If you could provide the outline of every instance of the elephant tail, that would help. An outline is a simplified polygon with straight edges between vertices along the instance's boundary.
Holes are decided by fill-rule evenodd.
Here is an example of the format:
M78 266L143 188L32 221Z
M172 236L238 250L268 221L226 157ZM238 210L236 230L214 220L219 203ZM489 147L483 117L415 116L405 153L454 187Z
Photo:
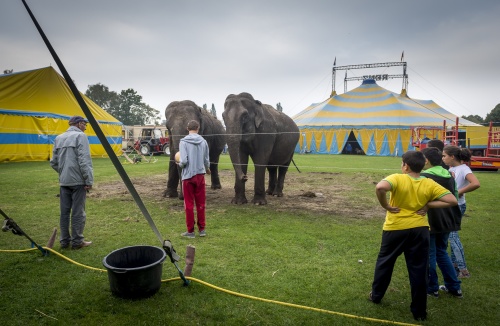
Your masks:
M292 157L292 162L293 164L296 168L299 173L301 173L301 172L295 163Z

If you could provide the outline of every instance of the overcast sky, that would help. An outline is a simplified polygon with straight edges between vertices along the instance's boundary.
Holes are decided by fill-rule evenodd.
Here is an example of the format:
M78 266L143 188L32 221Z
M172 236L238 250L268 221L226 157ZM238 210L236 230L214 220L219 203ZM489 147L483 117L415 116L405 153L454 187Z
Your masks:
M189 99L201 106L214 104L220 119L226 95L248 92L261 101L274 107L280 102L286 114L293 116L311 104L327 100L332 90L332 68L335 58L337 66L385 62L399 62L403 51L409 77L408 96L417 99L433 100L452 113L460 115L478 114L484 118L500 101L500 84L498 74L500 70L500 1L496 0L378 0L352 0L344 1L322 0L254 0L250 1L230 0L91 0L79 1L57 0L26 0L29 6L80 91L84 93L89 85L100 83L117 92L130 88L136 90L145 103L160 111L163 117L165 107L172 101ZM59 70L20 0L0 0L0 73L7 68L17 72L51 66ZM349 70L348 77L370 74L402 74L401 67L364 70ZM402 87L402 79L377 82L384 88L399 93ZM343 71L336 76L336 89L339 94L344 92ZM347 83L347 91L360 85L359 80Z

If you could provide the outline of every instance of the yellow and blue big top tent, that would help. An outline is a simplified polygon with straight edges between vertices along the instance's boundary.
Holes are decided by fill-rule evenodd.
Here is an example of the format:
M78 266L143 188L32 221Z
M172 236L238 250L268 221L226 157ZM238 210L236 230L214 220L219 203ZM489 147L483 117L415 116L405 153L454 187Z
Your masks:
M401 156L405 151L414 149L411 143L412 132L411 127L442 127L445 120L447 125L455 125L457 116L447 111L431 100L418 100L408 97L405 90L398 94L381 87L372 79L366 79L359 87L340 95L333 94L330 98L320 103L312 104L292 118L300 129L300 139L295 152L309 152L323 154L339 154L349 152L363 153L367 155L390 156ZM430 139L441 137L437 129L424 135ZM475 125L477 124L460 118L460 125Z
M83 112L78 104L64 78L51 67L10 74L0 75L0 162L13 161L42 161L51 159L53 145L55 137L70 128L68 122L71 116L77 115L84 116ZM85 101L100 126L108 141L117 155L121 155L122 143L122 123L109 114L87 97L82 94ZM91 155L95 157L107 155L94 131L89 124L86 131L90 144Z

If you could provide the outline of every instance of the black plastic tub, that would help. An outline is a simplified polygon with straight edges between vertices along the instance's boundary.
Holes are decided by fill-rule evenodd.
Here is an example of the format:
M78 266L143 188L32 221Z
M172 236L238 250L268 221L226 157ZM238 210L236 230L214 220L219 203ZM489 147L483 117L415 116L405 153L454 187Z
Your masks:
M157 292L161 288L162 265L166 257L165 251L161 248L153 246L131 246L115 250L106 256L103 260L103 264L108 271L108 276L111 292L115 295L124 298L128 298L132 299L149 297Z

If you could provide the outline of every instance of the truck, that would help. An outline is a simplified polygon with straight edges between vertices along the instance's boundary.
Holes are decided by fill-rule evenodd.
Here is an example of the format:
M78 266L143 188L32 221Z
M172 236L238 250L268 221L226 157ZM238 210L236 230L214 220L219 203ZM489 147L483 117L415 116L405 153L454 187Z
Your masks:
M133 148L139 152L143 155L154 155L163 153L168 156L170 155L170 148L169 139L165 134L164 136L159 128L152 127L154 128L142 128L141 134L135 142Z

